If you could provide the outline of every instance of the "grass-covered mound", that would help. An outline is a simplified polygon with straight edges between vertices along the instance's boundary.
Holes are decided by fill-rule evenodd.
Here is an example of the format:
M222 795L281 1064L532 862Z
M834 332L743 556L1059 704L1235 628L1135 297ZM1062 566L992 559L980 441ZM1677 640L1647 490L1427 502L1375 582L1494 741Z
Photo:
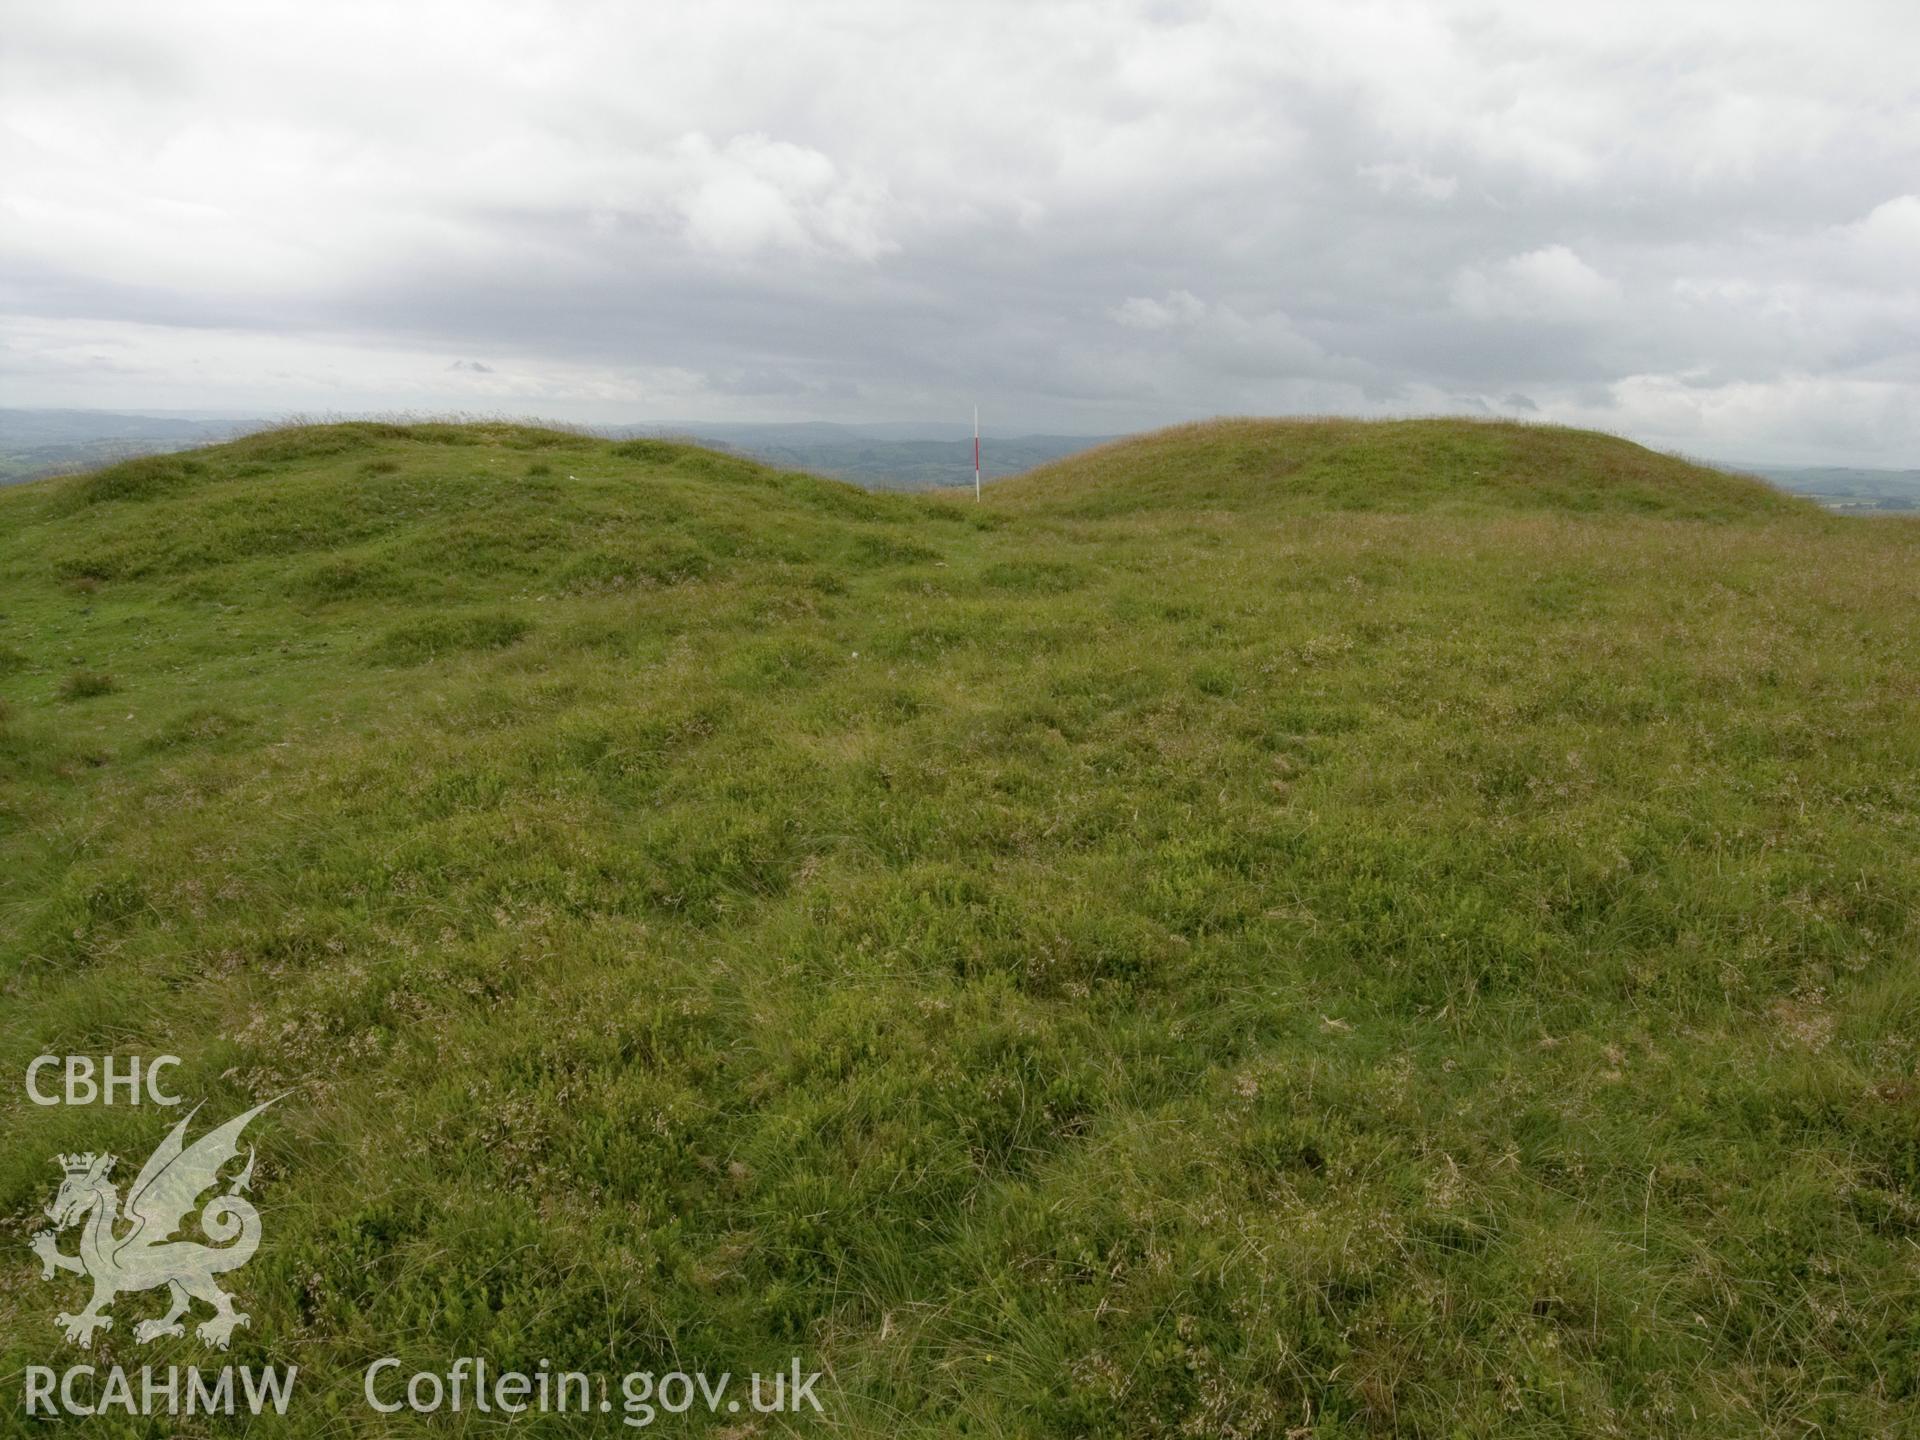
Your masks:
M1376 422L1330 419L1226 419L1183 425L1114 442L1044 466L996 487L996 500L1026 510L1094 517L1134 512L1211 507L1256 512L1306 510L1619 513L1714 519L1777 515L1804 506L1765 484L1663 455L1617 437L1564 427L1506 422L1435 419Z
M388 1352L423 1370L474 1354L500 1369L776 1371L794 1354L828 1373L820 1433L871 1435L1891 1434L1920 1405L1920 694L1920 525L1847 522L1599 436L1475 425L1232 426L1152 437L996 487L984 505L875 495L659 441L622 445L515 427L304 428L0 493L0 1068L17 1079L35 1054L183 1055L170 1085L218 1119L291 1088L257 1125L265 1245L234 1282L251 1322L227 1359L301 1366L289 1434L397 1434L360 1399L361 1367ZM148 1108L38 1109L16 1095L0 1114L0 1375L30 1363L202 1363L195 1342L133 1343L154 1297L127 1296L91 1355L60 1346L52 1317L82 1300L78 1279L44 1284L28 1247L66 1151L113 1148L131 1173L176 1116ZM574 1418L516 1432L587 1434Z

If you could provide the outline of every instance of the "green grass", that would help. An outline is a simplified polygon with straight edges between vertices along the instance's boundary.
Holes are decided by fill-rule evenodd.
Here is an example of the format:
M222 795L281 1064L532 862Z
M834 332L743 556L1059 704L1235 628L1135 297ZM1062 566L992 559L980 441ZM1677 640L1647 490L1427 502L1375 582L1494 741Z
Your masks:
M1837 520L1755 485L1583 432L1462 422L1225 422L1132 440L990 488L985 502L877 495L657 440L618 445L520 427L347 425L289 430L0 493L0 1070L45 1053L181 1054L172 1086L220 1118L291 1088L258 1125L265 1245L234 1281L252 1320L228 1358L302 1369L290 1435L402 1434L360 1401L360 1368L377 1355L597 1371L826 1369L820 1433L853 1436L1884 1435L1915 1432L1920 1396L1920 684L1920 524ZM112 1148L137 1166L172 1116L149 1109L38 1109L15 1097L0 1114L0 1370L15 1408L22 1364L75 1362L51 1324L82 1292L42 1282L27 1246L66 1150ZM195 1363L193 1344L133 1345L134 1296L93 1363ZM599 1433L560 1419L513 1433ZM440 1432L493 1434L471 1411Z

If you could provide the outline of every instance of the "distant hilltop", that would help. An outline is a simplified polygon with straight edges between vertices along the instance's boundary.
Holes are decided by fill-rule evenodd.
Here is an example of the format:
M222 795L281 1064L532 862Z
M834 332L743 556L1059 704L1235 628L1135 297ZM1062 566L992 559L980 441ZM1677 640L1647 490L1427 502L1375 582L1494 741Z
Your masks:
M745 455L779 467L804 470L882 490L920 490L972 484L973 449L971 429L963 425L915 424L846 425L823 422L793 424L687 424L609 428L608 433L636 437L683 438ZM1112 436L1030 434L1014 436L986 435L980 456L984 479L1005 478L1110 441Z
M1737 467L1796 493L1808 496L1827 508L1843 512L1907 513L1920 511L1920 470L1869 469L1837 467L1788 467L1749 465Z

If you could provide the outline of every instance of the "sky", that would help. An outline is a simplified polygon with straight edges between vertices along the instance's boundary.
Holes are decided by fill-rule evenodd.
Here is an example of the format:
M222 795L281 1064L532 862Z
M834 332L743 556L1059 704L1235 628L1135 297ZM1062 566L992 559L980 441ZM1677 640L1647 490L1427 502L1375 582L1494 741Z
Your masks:
M1910 0L1415 4L1355 0L955 3L416 3L0 1L0 405L305 413L464 412L601 422L964 420L978 402L988 432L1119 433L1212 414L1499 415L1593 426L1694 455L1773 463L1920 466L1920 20Z

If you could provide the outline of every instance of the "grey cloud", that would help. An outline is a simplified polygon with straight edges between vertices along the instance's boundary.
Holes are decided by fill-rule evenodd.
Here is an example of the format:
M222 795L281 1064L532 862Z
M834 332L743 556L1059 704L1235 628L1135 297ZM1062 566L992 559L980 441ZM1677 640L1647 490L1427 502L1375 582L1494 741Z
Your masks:
M131 403L199 364L204 403L323 409L358 403L490 402L590 420L936 418L980 402L1009 427L1107 432L1225 410L1479 408L1605 425L1672 447L1913 464L1920 451L1920 112L1897 34L1906 11L1865 0L1820 9L1624 2L1592 14L1518 4L987 5L958 29L936 11L850 2L823 26L766 3L581 12L477 1L462 11L460 47L437 45L433 17L399 8L350 22L326 7L268 6L244 29L210 6L38 9L11 33L0 74L0 330L23 401Z

